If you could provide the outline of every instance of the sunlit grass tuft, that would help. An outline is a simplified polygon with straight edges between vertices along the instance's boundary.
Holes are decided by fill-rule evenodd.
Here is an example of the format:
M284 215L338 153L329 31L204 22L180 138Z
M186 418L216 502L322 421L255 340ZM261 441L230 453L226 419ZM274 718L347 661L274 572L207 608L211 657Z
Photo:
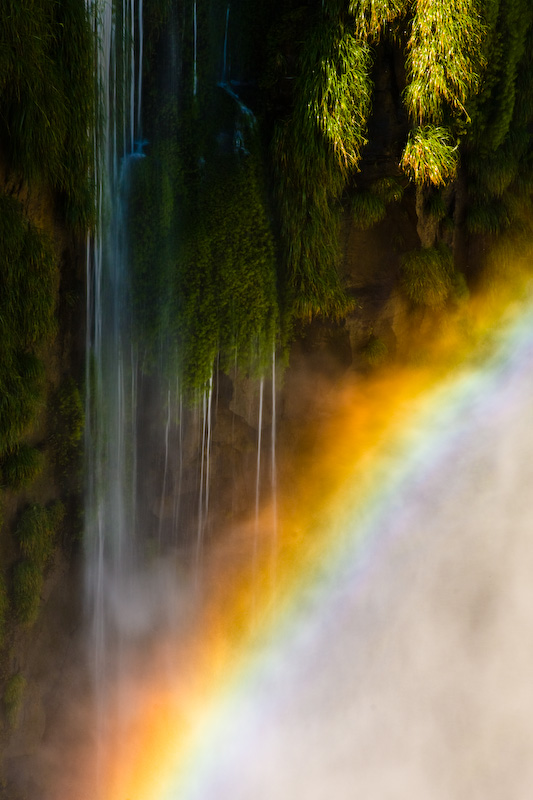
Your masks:
M413 121L421 126L428 123L441 124L445 117L446 108L467 120L466 104L470 95L478 87L481 65L479 56L484 30L476 0L417 0L413 17L407 55L408 84L405 93L406 105Z
M452 180L456 173L458 157L457 148L448 129L442 127L427 126L416 128L410 132L399 166L418 184L431 184L435 186L444 186Z
M379 38L388 25L400 17L409 10L410 5L409 0L349 0L348 7L348 12L353 16L357 35L366 38L371 41Z

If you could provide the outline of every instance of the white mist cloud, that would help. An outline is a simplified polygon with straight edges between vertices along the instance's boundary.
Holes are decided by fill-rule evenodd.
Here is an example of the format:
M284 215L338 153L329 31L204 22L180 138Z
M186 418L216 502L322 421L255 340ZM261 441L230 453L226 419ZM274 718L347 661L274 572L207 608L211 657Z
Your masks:
M367 800L530 800L533 784L533 357L527 343L518 359L498 373L439 434L440 443L449 442L432 461L421 463L393 506L378 519L373 554L359 575L355 567L350 580L334 587L295 627L292 637L263 656L262 667L237 699L227 704L216 740L206 737L205 757L182 798L200 800L319 800L363 798Z

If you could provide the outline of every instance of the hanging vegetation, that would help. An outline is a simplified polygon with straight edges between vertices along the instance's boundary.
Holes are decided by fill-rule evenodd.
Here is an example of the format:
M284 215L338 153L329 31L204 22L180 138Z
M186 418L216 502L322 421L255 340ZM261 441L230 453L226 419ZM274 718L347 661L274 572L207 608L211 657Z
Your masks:
M426 126L416 128L410 132L400 163L405 172L419 185L430 184L437 186L446 185L454 177L457 166L457 147L453 142L450 132L444 127Z
M348 12L353 18L357 35L370 41L374 41L380 37L385 29L408 11L410 4L410 0L348 0Z
M338 277L340 205L341 194L358 163L365 143L366 122L371 106L370 53L368 45L356 37L342 23L326 19L309 34L300 54L299 71L294 90L294 107L290 118L278 126L273 141L273 155L276 172L276 190L283 247L286 288L293 313L300 318L310 318L317 314L340 317L348 311L351 305L342 288Z
M479 55L484 32L478 0L415 0L407 58L408 83L405 93L406 106L414 122L420 125L431 123L435 125L440 124L451 114L467 121L466 103L478 85L481 66Z
M139 343L147 370L164 364L169 373L180 376L182 389L192 399L210 383L215 363L223 367L235 366L252 373L259 373L271 363L272 349L279 336L276 258L264 175L263 150L256 118L229 86L227 71L214 55L205 40L198 43L204 57L194 73L184 72L184 81L180 88L153 86L154 117L148 121L146 157L137 160L131 171L132 197L130 209L131 255L133 263L133 301ZM199 8L198 26L205 21ZM220 31L224 32L224 18L220 15ZM190 41L188 56L195 57ZM184 70L192 65L187 60Z

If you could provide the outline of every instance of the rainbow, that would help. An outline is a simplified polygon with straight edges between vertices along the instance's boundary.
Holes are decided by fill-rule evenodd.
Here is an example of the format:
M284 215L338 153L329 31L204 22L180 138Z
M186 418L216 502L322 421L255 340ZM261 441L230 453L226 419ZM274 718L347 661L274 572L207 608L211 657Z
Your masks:
M156 641L150 653L150 669L140 670L125 690L135 697L135 712L105 746L104 800L211 800L241 795L224 794L224 768L216 761L221 752L232 762L261 757L246 751L246 741L261 723L261 712L269 718L268 701L290 653L301 649L310 651L319 626L332 625L346 603L346 591L365 584L395 534L385 520L401 508L401 499L408 487L428 476L446 456L453 455L473 416L494 413L493 405L506 402L499 389L510 375L532 363L533 331L531 294L527 275L511 296L492 291L461 311L469 321L468 336L458 333L457 317L430 341L426 358L395 365L362 382L335 387L335 411L305 444L306 457L282 466L280 477L281 490L274 556L271 509L265 507L260 524L257 563L252 571L246 529L230 533L212 553L205 572L203 593L195 608L194 624L186 627L177 641ZM238 746L231 736L238 729Z

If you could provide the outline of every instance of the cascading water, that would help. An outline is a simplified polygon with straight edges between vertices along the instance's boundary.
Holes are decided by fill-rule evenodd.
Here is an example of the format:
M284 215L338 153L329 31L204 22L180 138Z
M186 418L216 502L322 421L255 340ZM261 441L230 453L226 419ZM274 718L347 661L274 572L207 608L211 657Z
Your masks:
M197 59L197 46L198 42L197 19L197 4L196 0L193 0L193 96L196 97L198 89Z
M93 626L94 675L100 728L104 725L108 703L105 687L111 673L127 669L128 652L133 640L144 632L151 614L159 615L155 599L152 610L138 611L137 585L144 580L148 560L170 551L184 557L199 580L206 538L210 533L213 427L218 411L218 382L215 409L213 405L214 375L213 371L201 394L200 408L185 410L181 385L168 364L170 347L162 334L150 354L140 335L143 298L139 304L136 268L138 257L131 235L131 198L145 164L160 170L156 187L166 186L160 162L151 155L153 143L143 138L142 126L144 33L142 0L99 3L93 10L99 32L98 79L101 99L96 150L99 155L96 172L99 195L99 234L90 244L87 291L87 410L86 444L88 485L86 507L87 601ZM245 140L256 123L252 113L232 89L229 78L229 47L230 5L224 13L222 82L218 84L235 103L232 159L248 158ZM181 11L170 9L169 30L162 50L167 53L167 71L158 78L165 101L176 103L180 95L179 75L183 69L179 50L184 40L178 29ZM260 499L264 383L260 382L255 488L251 501L256 521L250 540L257 540ZM199 11L195 0L191 9L192 97L196 103L199 84ZM272 418L271 489L276 491L275 422ZM160 296L162 327L170 321L167 298ZM173 246L179 233L170 226L167 244L161 243L161 252ZM275 357L273 353L272 378L273 415L275 402ZM157 362L157 370L143 368L149 360ZM203 171L205 162L201 153L197 163ZM197 438L196 455L190 444Z
M97 77L100 87L101 107L96 148L99 157L96 170L99 195L99 232L91 250L87 286L87 417L86 440L87 466L86 530L87 598L93 623L94 674L98 705L98 727L103 724L105 704L103 690L111 648L120 648L119 619L112 600L127 592L136 561L135 545L137 465L138 354L133 346L127 225L127 202L132 162L142 157L142 139L140 127L140 104L142 100L142 0L131 0L118 9L107 3L95 10L99 25L100 44Z
M276 404L275 349L272 354L271 443L262 435L265 422L265 378L255 381L260 393L252 391L257 407L249 412L250 425L237 423L242 442L256 428L255 453L241 444L227 478L213 437L219 416L234 425L238 415L231 410L227 389L220 395L221 378L218 355L211 362L211 372L192 391L182 379L180 357L174 349L176 305L171 285L177 260L184 257L175 241L188 235L181 227L180 216L194 215L177 195L169 213L164 205L169 178L155 137L160 129L143 131L143 59L150 48L144 43L143 0L111 0L92 7L99 31L98 77L100 100L97 134L98 235L88 245L87 291L86 562L86 599L91 628L90 644L96 720L92 728L96 745L97 797L105 795L110 766L107 754L117 745L133 711L131 693L127 688L148 640L163 629L175 636L184 614L176 599L189 587L196 603L205 594L209 571L204 575L204 551L215 533L215 515L238 506L233 521L249 515L241 557L258 570L259 558L271 547L271 585L274 581L277 540ZM172 5L155 75L146 93L179 116L180 104L189 102L193 120L207 80L200 58L200 27L207 10L194 0L188 10ZM255 130L255 118L230 83L230 7L224 4L223 27L214 38L210 92L230 111L213 139L220 159L231 159L231 169L241 177L248 168ZM153 175L159 219L173 219L157 242L155 264L166 258L171 266L160 281L152 268L148 284L140 283L139 249L144 243L138 234L149 198L138 192ZM155 297L160 331L149 343L144 335L145 311ZM272 538L262 529L261 500L271 494L274 499ZM256 330L243 341L251 363L260 356ZM199 149L195 164L201 189L210 154ZM229 349L235 360L235 379L248 369L234 342ZM182 51L188 47L191 59L187 81ZM271 449L269 477L264 466L268 445ZM248 507L234 499L236 491L247 498ZM212 454L216 446L219 462L216 471ZM223 53L222 82L219 70L221 49ZM220 484L229 496L221 501ZM191 390L197 399L190 408ZM174 675L175 665L163 669ZM270 327L267 342L276 335ZM264 477L271 491L261 485Z
M273 346L272 357L272 390L271 433L271 483L272 507L272 536L271 559L271 581L273 602L275 602L276 592L276 575L278 543L278 499L277 495L278 489L276 444L277 432L276 393L277 388L276 381L276 355L275 346Z

